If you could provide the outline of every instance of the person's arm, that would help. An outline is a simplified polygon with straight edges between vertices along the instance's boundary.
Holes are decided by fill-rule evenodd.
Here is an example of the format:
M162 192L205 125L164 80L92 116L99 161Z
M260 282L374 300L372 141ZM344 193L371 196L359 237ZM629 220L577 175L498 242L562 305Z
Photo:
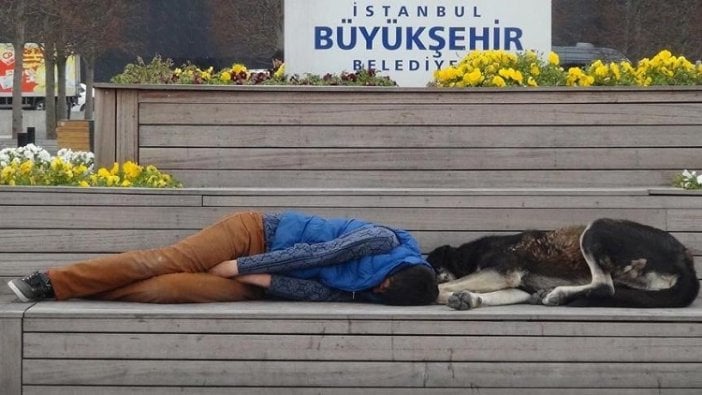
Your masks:
M336 302L350 302L354 301L355 293L337 290L326 286L316 281L300 279L278 275L264 274L239 275L236 280L250 284L260 286L266 289L266 295L276 298L295 301Z
M292 270L331 265L345 262L366 256L375 255L387 252L399 245L397 237L393 231L385 227L372 225L366 225L330 241L312 244L300 243L286 249L245 257L241 257L235 260L226 261L210 269L210 273L224 277L232 277L242 274L265 273L278 273Z

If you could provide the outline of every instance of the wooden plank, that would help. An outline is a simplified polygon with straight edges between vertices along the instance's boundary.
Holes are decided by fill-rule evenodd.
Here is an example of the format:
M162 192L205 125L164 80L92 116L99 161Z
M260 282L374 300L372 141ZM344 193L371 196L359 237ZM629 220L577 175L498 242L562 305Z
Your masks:
M96 120L95 127L95 163L97 167L107 167L112 166L116 159L116 143L117 133L116 94L115 90L97 89L95 91L95 116Z
M336 318L316 319L293 318L277 319L262 316L257 319L233 317L216 319L153 317L149 315L134 319L130 318L81 317L53 318L28 318L24 320L24 332L105 333L160 333L260 334L379 335L418 335L477 336L555 336L578 337L702 337L702 322L688 322L661 323L657 322L610 322L594 320L573 322L561 321L490 321L486 320L472 321L469 316L454 317L450 320L380 319L340 319Z
M475 90L465 89L374 87L273 86L171 85L132 85L98 84L98 87L122 90L139 90L141 102L174 103L254 103L258 104L275 103L294 103L302 101L309 103L393 103L412 104L416 103L433 104L467 103L493 104L514 103L609 103L688 102L700 102L700 88L694 86L621 87L590 87L586 89L575 89L564 87L542 87L526 89L518 88L483 88Z
M285 361L267 362L245 361L156 361L92 360L25 360L22 375L26 384L91 385L183 386L197 384L203 386L300 386L409 387L490 387L511 388L522 387L571 388L591 387L596 388L702 388L701 363L657 363L653 364L607 363L473 363L371 362L295 362Z
M166 170L188 187L206 187L214 185L225 188L232 187L266 188L273 186L281 188L466 188L502 188L506 186L532 188L536 186L543 188L607 188L668 186L680 171L664 170L561 170L545 171L523 170L490 170L468 171L457 170L417 171L410 170L404 171L358 171L354 170L338 171L264 170L177 170L161 169Z
M145 387L110 387L88 386L84 387L68 386L55 387L51 386L23 386L24 395L161 395L167 395L187 393L195 393L203 395L230 395L235 391L237 395L268 395L273 391L290 395L310 395L315 394L338 395L365 395L369 394L380 395L504 395L506 390L502 388L358 388L344 387L340 388L320 387L304 387L300 388L286 387L221 387L217 388L209 387ZM609 395L615 393L619 395L698 395L699 389L641 388L632 389L622 388L607 388L597 389L575 388L519 388L519 395Z
M73 252L67 253L22 252L20 253L6 253L2 252L0 255L0 276L11 278L22 277L34 271L44 270L51 267L61 266L71 263L87 259L106 255L95 253L77 253ZM30 246L21 246L16 247L25 251L30 251Z
M22 314L30 305L26 303L8 303L4 301L7 300L4 296L0 301L0 386L3 394L12 395L18 395L22 393Z
M43 230L39 233L46 241L39 246L35 242L38 232L34 230L5 231L0 229L0 240L4 244L0 249L0 275L17 276L33 271L66 264L102 255L106 253L117 253L129 250L161 247L178 241L198 231L199 229L185 230L134 230L130 229L118 230ZM500 232L490 231L420 231L408 229L417 240L422 251L427 254L435 248L447 244L455 246L488 235L513 234L517 230ZM698 274L702 275L700 261L702 254L702 233L686 234L674 233L673 235L686 245L694 254L698 269ZM21 252L3 252L8 250ZM11 236L4 235L11 232Z
M700 227L702 223L702 209L690 209L686 210L670 209L668 212L668 228L672 230L681 231L692 231L690 232L700 231Z
M514 209L477 209L473 208L441 209L430 208L422 210L422 215L417 215L417 209L407 208L310 208L304 212L330 217L354 217L411 230L460 230L499 231L520 230L525 228L550 229L575 223L586 223L601 217L625 218L666 229L666 210L652 209ZM178 215L173 215L173 209L168 207L132 207L127 213L123 207L110 208L106 207L30 207L0 207L0 228L49 229L53 228L72 229L199 229L232 212L256 210L261 211L285 211L288 207L209 207L197 208L185 207L178 210ZM686 231L686 229L670 228L675 231ZM83 218L92 218L88 222Z
M702 125L702 113L700 103L627 103L618 105L595 103L584 106L577 104L500 104L498 117L494 111L485 111L485 106L480 104L447 103L440 105L428 105L424 104L410 105L387 103L370 104L362 102L353 104L317 103L313 105L296 102L282 106L278 103L273 104L271 111L263 111L260 104L178 103L171 104L153 103L142 103L139 107L139 122L146 124L189 124L244 125L276 124L287 125L327 125L331 124L366 125L388 124L405 125L568 125L576 124L591 125ZM265 117L259 116L262 112L266 113Z
M92 193L83 188L69 190L65 190L61 192L40 192L36 191L26 192L19 190L12 191L8 190L0 190L0 202L5 206L21 205L60 206L68 205L73 206L195 206L202 206L202 196L194 195L156 193L152 194L138 194L118 193L111 191L104 191L100 193Z
M141 148L140 153L141 160L163 169L262 170L479 170L483 169L504 170L598 170L602 169L621 170L668 169L676 171L687 167L702 168L702 147L696 148L558 148L497 149L483 148L478 149L464 148L458 149L446 148L418 149L386 148L364 149L338 148L296 148L292 149L242 148Z
M121 163L127 161L139 162L138 141L138 124L140 115L138 101L138 92L127 90L118 90L116 97L116 104L117 108L116 121L117 128L116 135L116 161Z
M90 145L90 137L88 131L76 130L70 130L65 128L59 129L57 127L57 144L59 148L67 148L79 151L92 151Z
M558 337L482 336L478 338L467 336L427 336L422 334L382 336L330 335L259 335L159 334L25 333L23 341L23 357L39 359L130 359L149 360L266 360L391 361L431 361L540 362L702 362L702 338L646 337L629 338L621 337Z
M358 126L342 125L307 125L303 126L289 125L259 125L255 126L221 125L157 125L141 124L139 130L139 146L146 147L294 148L469 148L530 148L599 147L603 148L626 147L699 147L702 143L699 125L676 125L662 131L662 126L601 126L579 125L557 126L525 126L521 125L505 126L435 126L431 125L415 126L381 125Z
M27 265L28 268L47 262L49 257L56 259L55 255L37 255L40 253L90 253L94 254L123 252L127 250L151 248L172 244L198 231L200 228L163 230L155 229L119 229L115 230L107 229L48 229L12 230L0 229L0 251L4 253L12 253L19 254L31 252L37 254L35 258L30 258L31 265ZM23 256L14 256L18 267L7 261L0 261L0 274L6 270L11 271L25 266L28 260ZM71 258L80 258L82 255L70 255L52 263L51 266L62 263ZM42 241L39 246L36 241L39 237ZM149 227L146 222L141 227ZM1 253L0 257L7 256Z
M644 322L702 322L702 300L697 299L690 307L673 309L595 308L575 308L528 305L497 306L467 311L457 311L441 305L419 306L390 306L354 303L334 303L257 301L230 303L209 303L177 305L140 304L116 302L85 301L79 300L67 302L44 301L33 306L26 312L25 319L38 318L68 318L77 319L96 318L143 319L146 315L151 319L165 318L170 319L286 319L398 320L466 321L569 321Z
M362 195L300 195L266 196L252 191L251 195L205 195L202 200L202 205L215 207L264 205L269 206L310 207L403 207L426 208L517 208L641 208L702 208L702 198L691 196L612 196L598 195L594 196L538 195L525 196L513 195L453 195L449 196L435 195L411 195L397 196L376 194Z

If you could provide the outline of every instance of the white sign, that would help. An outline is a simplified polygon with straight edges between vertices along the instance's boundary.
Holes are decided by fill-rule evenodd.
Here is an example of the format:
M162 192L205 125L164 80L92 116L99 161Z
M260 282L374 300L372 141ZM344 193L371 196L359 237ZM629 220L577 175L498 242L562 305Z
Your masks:
M362 68L375 70L394 79L401 86L424 86L432 80L434 71L460 60L471 50L496 49L511 51L533 50L547 56L551 48L551 0L289 0L285 0L285 65L287 74L322 74L357 70Z

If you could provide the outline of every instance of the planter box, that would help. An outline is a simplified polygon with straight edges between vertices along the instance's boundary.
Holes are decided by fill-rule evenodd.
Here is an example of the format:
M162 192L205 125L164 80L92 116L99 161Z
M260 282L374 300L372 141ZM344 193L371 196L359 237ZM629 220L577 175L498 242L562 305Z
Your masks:
M683 168L702 169L702 87L626 88L560 88L463 90L372 87L362 88L333 87L134 86L99 84L97 88L96 156L100 165L111 165L113 161L136 160L144 164L152 164L173 174L189 187L415 188L588 187L666 186Z
M94 151L94 135L93 122L84 120L60 120L56 129L57 139L57 144L58 148L67 148L80 151Z

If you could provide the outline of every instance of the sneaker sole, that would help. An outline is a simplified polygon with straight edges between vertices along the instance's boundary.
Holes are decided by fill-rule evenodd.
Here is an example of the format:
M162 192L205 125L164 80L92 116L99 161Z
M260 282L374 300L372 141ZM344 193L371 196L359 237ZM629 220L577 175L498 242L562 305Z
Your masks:
M32 300L28 298L19 290L19 288L13 284L14 280L12 280L7 283L9 287L14 293L19 300L23 302L29 302Z

